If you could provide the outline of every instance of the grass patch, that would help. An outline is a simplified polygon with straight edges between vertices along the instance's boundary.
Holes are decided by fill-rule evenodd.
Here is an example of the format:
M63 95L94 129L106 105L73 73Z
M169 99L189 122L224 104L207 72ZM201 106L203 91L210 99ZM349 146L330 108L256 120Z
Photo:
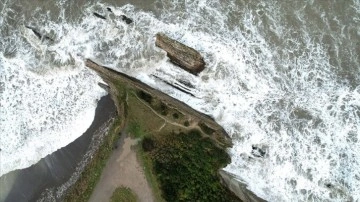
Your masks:
M140 138L144 137L146 133L145 132L139 123L135 121L133 121L128 124L127 132L130 133L131 137L136 138Z
M93 157L93 158L89 163L81 174L80 178L78 180L69 190L67 194L64 199L64 201L69 202L84 202L88 201L96 185L100 178L102 171L105 166L108 159L113 151L113 147L115 142L119 139L120 135L118 133L117 128L121 122L120 118L117 118L112 125L107 136L106 135L103 142L100 146L98 150Z
M147 158L145 152L139 144L137 150L137 156L142 167L143 167L145 176L153 193L155 201L158 202L165 202L165 201L162 197L162 191L161 191L159 183L153 171L153 161L152 163L151 159Z
M130 188L126 187L119 187L117 188L116 188L112 195L110 199L110 202L137 202L138 200L137 196L136 195Z

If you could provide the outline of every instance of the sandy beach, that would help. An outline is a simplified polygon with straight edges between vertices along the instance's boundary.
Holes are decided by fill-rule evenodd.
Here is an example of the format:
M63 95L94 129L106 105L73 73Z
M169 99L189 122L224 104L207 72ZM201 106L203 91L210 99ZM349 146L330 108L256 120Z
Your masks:
M129 137L122 133L122 137L119 142L118 147L113 153L109 159L102 173L101 177L94 190L90 198L89 202L108 201L116 188L122 186L130 188L137 196L141 202L150 202L154 201L154 197L145 177L143 170L136 156L136 152L134 147L138 141Z

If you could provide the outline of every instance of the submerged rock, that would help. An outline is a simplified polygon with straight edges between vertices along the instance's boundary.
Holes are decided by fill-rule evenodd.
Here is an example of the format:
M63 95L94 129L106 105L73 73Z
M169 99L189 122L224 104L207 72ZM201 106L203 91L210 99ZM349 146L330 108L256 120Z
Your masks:
M120 15L121 19L127 24L130 24L134 21L132 19L127 17L128 16L122 15Z
M42 34L39 34L41 33L34 28L26 25L25 27L32 30L35 35L40 39L42 38Z
M205 67L205 63L202 56L201 56L199 52L194 49L183 44L175 40L170 38L164 34L163 33L160 33L156 34L156 45L167 52L167 56L169 57L171 61L185 70L195 75L196 75L202 71Z
M106 17L95 12L94 11L93 15L101 19L107 20L106 19Z
M303 119L309 120L313 119L313 117L310 111L308 111L305 109L300 108L296 108L292 111L291 116L292 118Z
M32 31L36 36L39 40L45 40L53 42L54 40L48 36L47 36L44 34L40 33L40 31L34 27L33 27L26 25L25 26L25 27L31 30L32 30Z
M266 154L268 149L268 146L265 145L255 144L253 146L252 144L252 149L251 153L254 157L258 157L261 158L265 157Z

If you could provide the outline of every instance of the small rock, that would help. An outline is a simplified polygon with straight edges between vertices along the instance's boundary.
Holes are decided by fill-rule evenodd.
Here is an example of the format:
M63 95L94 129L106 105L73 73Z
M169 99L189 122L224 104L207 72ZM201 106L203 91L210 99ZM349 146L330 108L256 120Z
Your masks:
M325 186L328 188L332 188L333 187L332 184L328 183L325 183Z
M107 20L106 19L106 17L95 12L94 11L93 15L101 19Z
M38 38L38 39L42 40L49 41L53 42L54 40L51 38L41 33L36 28L26 25L25 27L31 30L32 30L32 31Z
M267 148L265 146L259 145L252 145L252 149L251 153L253 156L262 158L265 157Z
M39 32L34 28L26 25L25 27L32 30L35 35L40 39L42 38L42 34L39 33L41 32Z
M127 24L130 24L134 21L132 19L127 17L128 16L122 15L120 16L123 21Z

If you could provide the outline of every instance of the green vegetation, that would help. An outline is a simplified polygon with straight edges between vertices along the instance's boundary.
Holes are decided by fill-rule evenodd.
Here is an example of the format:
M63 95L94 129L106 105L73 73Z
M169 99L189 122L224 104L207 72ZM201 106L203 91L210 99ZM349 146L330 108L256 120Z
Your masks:
M168 115L168 107L163 103L161 103L160 106L161 111L161 115L166 116Z
M117 98L124 103L128 103L125 107L127 114L126 118L127 126L126 131L134 138L139 138L141 139L153 133L164 124L164 120L160 117L155 114L154 111L160 114L160 111L156 111L153 107L153 105L159 106L161 102L146 92L127 87L121 82L117 81L116 86L118 90L118 95L123 95ZM163 202L162 193L156 177L153 173L153 169L152 163L150 159L146 158L140 144L140 147L137 147L137 158L141 161L139 162L144 169L144 173L154 195L155 201L159 202Z
M130 188L124 187L119 187L117 188L116 188L111 197L110 202L137 202L138 200L136 195Z
M139 98L143 99L145 101L150 104L152 103L152 96L149 94L141 90L139 91L137 91L137 96L138 94Z
M129 104L128 130L134 137L142 139L140 147L137 148L138 152L138 157L141 161L147 180L152 188L156 201L237 201L237 198L220 183L220 178L218 175L218 170L230 162L230 158L225 151L225 147L221 147L204 132L211 134L215 131L203 123L198 124L203 133L190 127L189 117L183 114L176 109L153 97L142 91L134 91L129 89L127 100Z
M118 117L114 122L111 127L108 134L104 139L98 150L93 157L82 173L79 179L70 189L65 197L64 201L69 202L84 202L88 201L96 185L100 178L102 171L105 166L107 161L113 150L114 144L120 136L118 131L121 121Z
M178 119L179 118L179 114L177 113L173 113L173 117L174 119Z
M138 122L133 121L128 124L127 132L132 136L130 137L136 138L140 138L144 136L145 135L145 131L143 129L139 124Z
M225 151L214 144L210 138L204 138L198 130L192 130L187 133L180 132L179 134L172 133L154 136L144 138L142 142L142 148L147 158L152 161L154 172L160 184L161 189L163 192L163 198L167 201L218 201L238 201L238 199L219 182L218 170L230 162L230 158Z
M156 202L165 202L165 201L162 196L162 192L159 184L155 174L154 175L153 167L153 163L150 159L146 157L145 152L141 147L138 147L137 154L137 156L140 161L141 165L144 169L145 176L151 188ZM144 137L144 138L145 139L147 136Z

